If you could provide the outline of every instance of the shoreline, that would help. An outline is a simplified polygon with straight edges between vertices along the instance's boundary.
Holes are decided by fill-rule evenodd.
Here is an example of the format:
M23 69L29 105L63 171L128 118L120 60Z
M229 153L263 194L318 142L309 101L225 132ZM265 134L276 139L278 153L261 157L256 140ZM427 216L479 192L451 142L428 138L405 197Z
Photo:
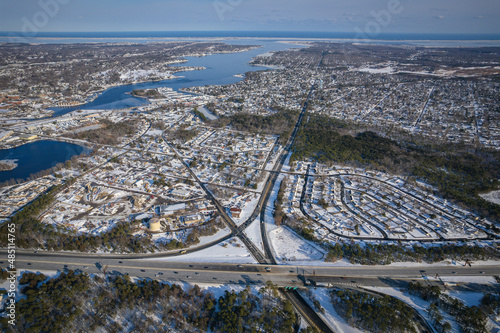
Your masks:
M40 40L43 45L43 41L50 42L65 41L61 44L73 44L86 43L90 44L117 43L132 43L123 41L128 40L137 42L142 40L146 43L157 43L179 41L218 41L222 42L234 40L251 40L274 41L281 43L308 42L309 41L314 42L321 41L341 43L378 44L384 44L391 43L395 45L407 45L427 47L454 47L458 48L479 47L500 47L500 38L494 39L451 39L447 38L443 39L411 39L405 38L397 39L377 38L369 39L330 37L246 37L229 36L197 37L79 37L38 37L26 38L21 34L18 36L0 36L0 40L4 39L8 41L0 41L0 45L13 42L29 44L37 44L35 40ZM467 46L459 45L451 46L445 44L466 42L473 45ZM16 39L20 39L25 41L16 41ZM426 45L431 43L437 45ZM88 40L96 40L93 42ZM66 40L72 40L67 42Z

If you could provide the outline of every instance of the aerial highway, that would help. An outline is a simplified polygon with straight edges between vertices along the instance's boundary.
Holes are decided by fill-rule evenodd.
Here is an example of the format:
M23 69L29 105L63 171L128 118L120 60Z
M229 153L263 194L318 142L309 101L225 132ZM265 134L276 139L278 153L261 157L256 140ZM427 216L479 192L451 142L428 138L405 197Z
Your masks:
M62 257L58 254L26 252L17 252L16 261L17 269L27 269L35 271L54 271L77 270L89 273L104 273L114 275L128 274L132 276L162 280L173 282L232 284L260 284L270 281L280 286L301 286L312 283L319 285L374 286L403 286L410 281L420 281L427 283L442 284L440 278L451 277L463 277L500 275L500 266L496 265L479 266L473 263L470 267L462 264L442 266L438 265L426 266L352 266L348 267L271 265L251 264L206 263L172 262L160 260L156 258L138 259L83 256L77 257ZM486 291L499 286L489 283L477 283L460 283L465 288ZM6 250L1 250L2 256L6 254Z

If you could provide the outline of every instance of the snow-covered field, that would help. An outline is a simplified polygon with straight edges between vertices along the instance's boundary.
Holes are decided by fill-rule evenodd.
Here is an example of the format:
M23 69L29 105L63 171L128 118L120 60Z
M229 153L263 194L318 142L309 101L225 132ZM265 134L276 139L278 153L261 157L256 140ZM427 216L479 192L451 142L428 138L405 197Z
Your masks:
M269 233L269 237L272 243L277 259L282 261L283 263L287 263L291 262L291 264L296 265L296 261L302 261L319 260L323 258L325 253L317 246L311 242L306 241L299 237L294 233L285 227L279 227Z
M394 69L393 68L389 66L390 67L380 68L361 68L357 70L360 72L367 72L373 74L390 74L394 73Z
M146 260L164 261L175 262L197 262L210 263L208 262L217 263L231 263L252 264L257 263L242 243L237 238L231 238L230 240L213 246L209 248L193 253L191 253L175 257L158 258L150 259L143 259Z
M484 194L480 194L481 197L486 200L495 204L500 205L500 190L496 190L498 191L494 191Z
M250 239L260 250L264 252L264 247L263 245L261 232L260 225L260 217L259 217L247 227L244 232Z
M460 300L467 306L478 306L480 303L480 301L484 295L483 293L477 292L472 292L454 291L450 291L446 293L452 297Z

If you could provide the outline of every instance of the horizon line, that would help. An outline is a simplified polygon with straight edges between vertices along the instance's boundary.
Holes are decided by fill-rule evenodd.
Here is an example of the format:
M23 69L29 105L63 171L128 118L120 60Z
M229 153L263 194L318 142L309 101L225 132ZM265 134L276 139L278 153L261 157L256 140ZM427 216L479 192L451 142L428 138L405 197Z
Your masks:
M265 32L268 33L312 33L333 34L337 33L346 34L355 34L355 31L334 31L312 30L100 30L90 31L62 30L60 31L40 31L36 34L55 33L129 33L133 32L138 33L178 33L201 32L209 33L220 32L225 33L229 32L236 33L254 33L252 32L261 33ZM377 33L378 35L389 34L410 34L433 35L500 35L500 32L396 32L389 31ZM23 33L22 31L6 30L0 30L0 33Z

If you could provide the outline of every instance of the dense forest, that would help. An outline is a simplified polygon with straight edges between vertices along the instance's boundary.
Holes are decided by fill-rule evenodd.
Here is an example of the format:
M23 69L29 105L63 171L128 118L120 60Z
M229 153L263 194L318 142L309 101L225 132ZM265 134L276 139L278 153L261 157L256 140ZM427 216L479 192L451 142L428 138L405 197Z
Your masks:
M240 113L234 114L228 117L221 117L211 123L212 125L218 127L223 127L230 126L235 130L240 131L244 131L256 134L269 134L280 135L280 143L285 143L290 136L297 121L300 112L281 108L274 108L280 110L270 115L264 116L256 114Z
M188 125L187 124L183 124L175 130L167 131L167 135L169 139L174 140L176 140L184 143L189 141L196 137L198 135L198 131L192 129L188 129Z
M16 326L8 326L4 316L0 322L3 332L121 332L125 331L138 332L204 332L210 330L214 332L295 332L296 316L290 303L280 297L276 287L269 282L256 293L248 287L240 292L226 291L224 295L216 299L211 292L202 290L196 285L186 290L175 284L171 285L148 279L133 282L128 275L116 276L108 275L104 277L98 276L91 277L84 273L80 274L70 270L50 279L42 274L24 273L20 280L22 299L17 303L18 315Z
M420 145L409 140L397 142L380 136L372 132L360 132L353 136L348 134L340 135L339 131L346 132L352 125L325 116L311 115L307 123L303 125L299 131L294 148L293 161L311 158L320 162L329 163L347 164L352 166L369 168L421 179L438 188L440 195L448 199L452 199L493 219L500 220L500 207L481 198L478 194L487 191L498 188L500 176L500 152L479 148L475 148L453 144L432 144Z
M131 120L115 123L107 119L100 120L101 128L77 133L69 134L64 135L70 138L85 140L96 144L107 145L117 145L119 142L119 138L127 135L130 136L136 133L137 129L137 121Z
M346 289L333 289L330 293L334 307L338 314L343 318L351 325L362 329L368 332L416 332L416 325L413 319L414 314L412 309L403 302L389 296L377 297L358 291Z

